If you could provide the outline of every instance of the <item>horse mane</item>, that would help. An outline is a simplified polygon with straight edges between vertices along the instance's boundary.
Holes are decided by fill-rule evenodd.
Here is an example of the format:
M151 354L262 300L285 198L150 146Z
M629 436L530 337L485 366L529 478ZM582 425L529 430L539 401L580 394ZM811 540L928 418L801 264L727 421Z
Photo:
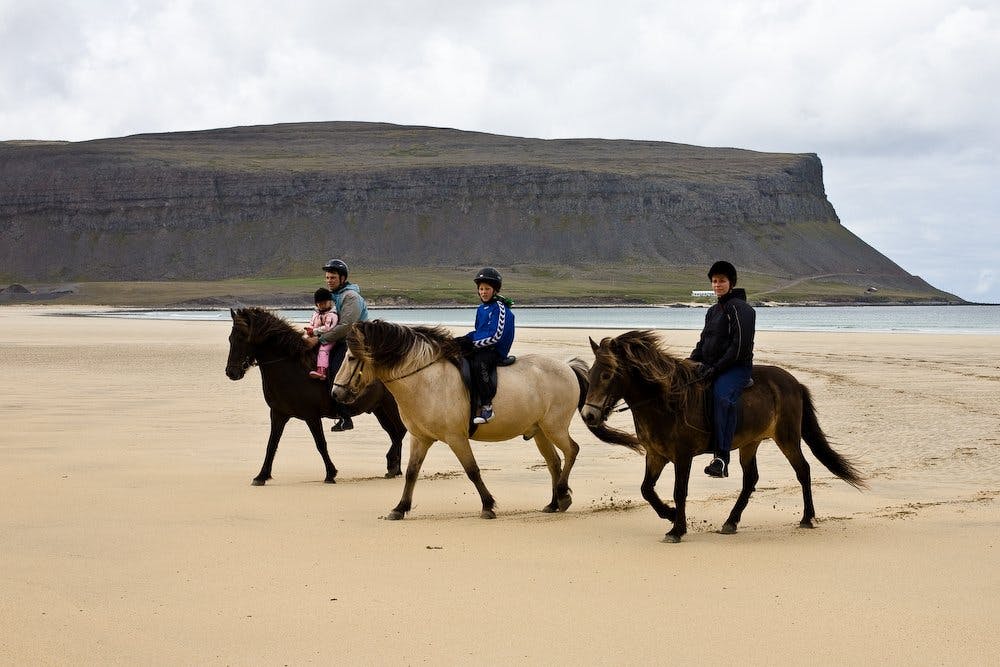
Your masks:
M388 372L431 363L438 358L443 359L459 365L461 357L461 348L450 332L442 326L415 325L408 326L382 320L357 322L348 336L348 344L353 354L367 358L376 366Z
M302 333L286 320L267 309L259 307L248 307L235 310L236 315L246 324L246 335L249 342L256 345L269 344L284 351L292 356L298 357L307 366L311 365L311 354L312 350L302 337Z
M605 339L602 343L607 342L616 369L622 371L623 366L628 367L644 381L659 386L664 393L667 399L686 400L691 385L696 381L695 368L664 348L659 338L650 330L633 330L612 339Z

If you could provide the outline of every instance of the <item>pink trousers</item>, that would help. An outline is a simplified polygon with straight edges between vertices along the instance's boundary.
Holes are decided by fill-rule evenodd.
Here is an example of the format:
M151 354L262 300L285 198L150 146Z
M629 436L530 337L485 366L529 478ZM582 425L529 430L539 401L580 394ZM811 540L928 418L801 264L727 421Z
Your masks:
M321 343L319 349L317 363L317 367L322 368L327 368L329 365L330 354L333 344L331 343Z

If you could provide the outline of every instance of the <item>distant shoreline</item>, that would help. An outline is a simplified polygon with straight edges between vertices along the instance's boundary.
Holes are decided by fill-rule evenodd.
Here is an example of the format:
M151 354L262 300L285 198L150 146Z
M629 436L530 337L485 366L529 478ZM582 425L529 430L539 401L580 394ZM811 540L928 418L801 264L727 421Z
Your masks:
M139 310L165 312L225 310L229 308L256 307L279 310L295 310L308 309L309 305L299 300L293 302L254 297L235 299L230 302L207 304L197 300L168 305L104 304L73 303L59 302L57 296L41 295L13 298L0 294L0 307L25 305L108 308L129 311ZM939 306L945 307L968 306L995 307L1000 304L972 302L956 303L935 301L923 302L849 302L821 301L789 302L759 301L749 300L754 308L774 308L797 307L820 308L843 307L906 307ZM708 309L714 302L676 302L649 304L629 303L577 303L513 304L516 309L610 309L615 308ZM466 309L473 303L446 302L418 304L405 304L367 300L369 308L402 310L441 309Z

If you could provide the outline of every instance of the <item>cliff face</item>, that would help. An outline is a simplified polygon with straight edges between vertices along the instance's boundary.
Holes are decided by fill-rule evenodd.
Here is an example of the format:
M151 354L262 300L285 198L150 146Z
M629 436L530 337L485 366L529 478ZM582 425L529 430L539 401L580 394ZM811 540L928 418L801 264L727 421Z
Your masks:
M789 277L862 272L922 283L843 228L824 192L820 160L813 154L771 154L653 142L589 140L535 140L438 129L355 123L317 123L140 136L78 143L0 143L0 279L20 281L210 279L298 274L313 269L318 261L336 255L371 267L496 264L588 265L614 263L656 266L703 265L724 256L748 270Z

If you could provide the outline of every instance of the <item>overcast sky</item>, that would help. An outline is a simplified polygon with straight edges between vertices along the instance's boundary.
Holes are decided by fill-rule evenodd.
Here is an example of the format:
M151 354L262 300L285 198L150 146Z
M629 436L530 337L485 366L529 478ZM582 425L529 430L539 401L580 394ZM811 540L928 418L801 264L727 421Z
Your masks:
M302 121L355 120L427 125L540 138L592 137L658 140L769 151L818 153L824 165L826 192L845 226L906 269L945 290L972 301L1000 302L1000 4L997 0L882 0L709 2L643 1L341 1L0 0L0 139L82 140L145 133Z

